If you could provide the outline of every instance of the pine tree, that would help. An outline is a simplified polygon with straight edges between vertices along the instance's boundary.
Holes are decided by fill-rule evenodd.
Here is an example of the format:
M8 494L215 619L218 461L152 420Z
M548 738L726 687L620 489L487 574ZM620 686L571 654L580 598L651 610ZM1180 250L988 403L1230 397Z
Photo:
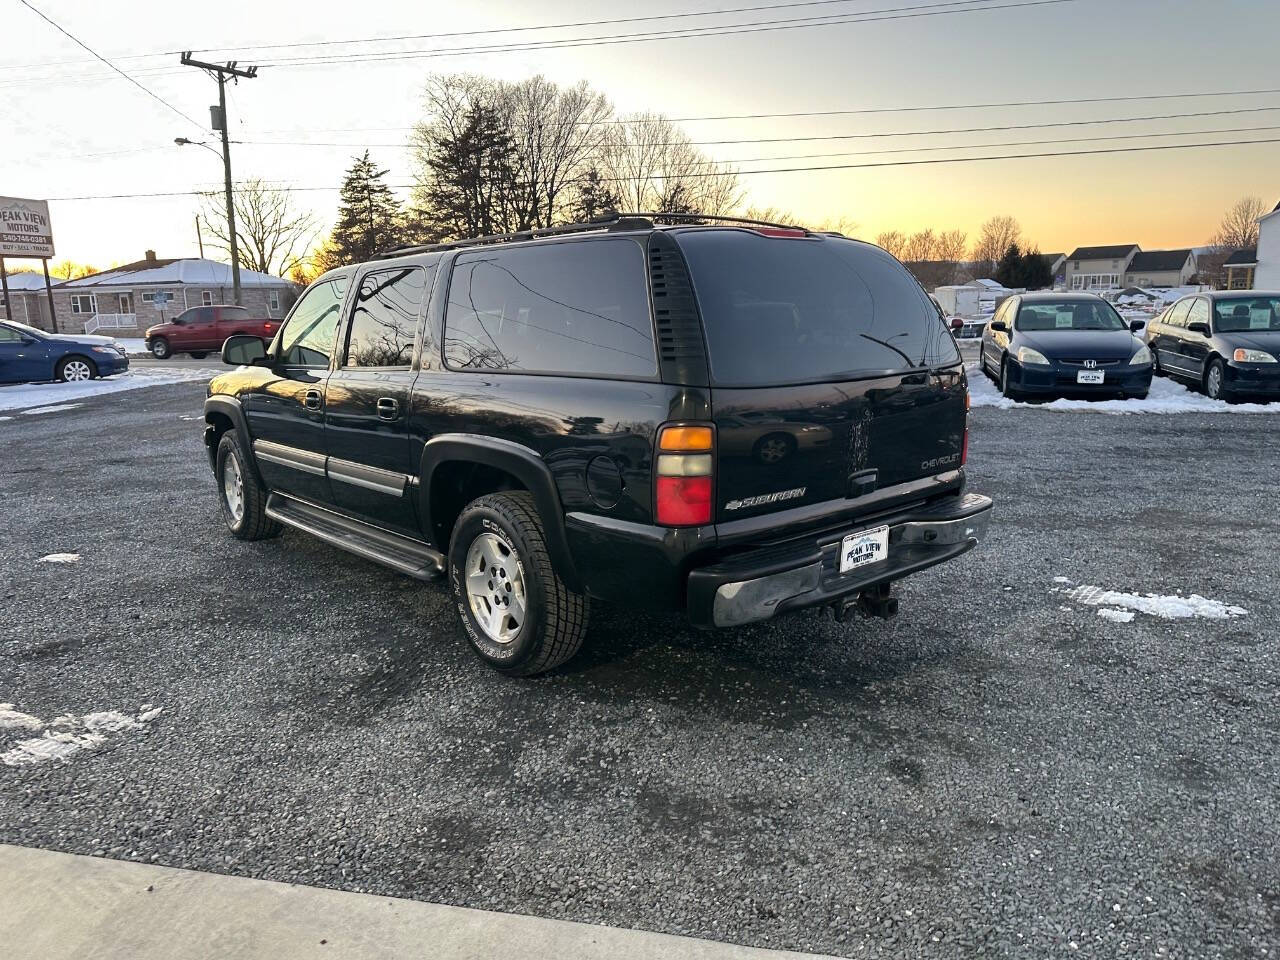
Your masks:
M1018 288L1023 286L1022 279L1022 253L1017 242L1012 242L1007 248L997 264L994 279L1003 286L1009 288Z
M356 159L344 176L340 194L339 215L325 249L321 266L325 269L369 259L378 253L402 244L400 206L384 180L388 170L377 168L366 149L362 157Z
M605 181L597 168L593 167L584 173L575 188L570 213L571 222L584 223L604 215L618 211L622 203L621 199L613 183Z
M1022 256L1019 286L1033 291L1052 288L1054 280L1050 267L1044 260L1037 245L1029 249Z
M473 105L468 110L456 134L440 137L431 143L426 158L427 180L419 190L414 214L415 232L436 239L458 239L528 229L531 225L526 210L528 205L514 174L514 145L496 111L481 105Z

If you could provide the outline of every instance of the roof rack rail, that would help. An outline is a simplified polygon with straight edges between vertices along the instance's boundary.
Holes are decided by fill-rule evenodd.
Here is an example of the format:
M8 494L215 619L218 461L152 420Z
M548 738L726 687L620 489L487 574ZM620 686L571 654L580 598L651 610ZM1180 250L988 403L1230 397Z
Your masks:
M389 249L376 255L375 259L385 259L414 254L451 250L570 234L604 230L612 231L651 229L657 222L700 224L707 222L724 223L803 231L810 236L813 232L804 227L750 218L691 213L641 212L618 212L603 215L586 222L500 234L487 235L468 239L419 245L410 245Z

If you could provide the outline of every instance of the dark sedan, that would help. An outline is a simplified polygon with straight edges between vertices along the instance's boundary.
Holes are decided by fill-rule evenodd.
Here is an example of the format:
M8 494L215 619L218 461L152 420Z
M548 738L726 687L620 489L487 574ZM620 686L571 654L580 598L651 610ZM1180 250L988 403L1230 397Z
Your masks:
M1109 303L1096 295L1044 293L1015 296L1002 303L983 333L979 362L984 372L995 381L1005 397L1116 395L1139 399L1147 397L1153 375L1152 352L1135 334L1143 325L1141 321L1126 323Z
M0 383L18 383L54 380L63 381L81 381L125 372L129 366L125 349L111 338L89 335L61 335L49 333L24 324L10 321L0 323Z
M1247 394L1269 399L1280 397L1280 293L1227 291L1195 295L1181 299L1148 325L1147 340L1155 356L1158 373L1183 380L1203 389L1210 398L1228 400Z

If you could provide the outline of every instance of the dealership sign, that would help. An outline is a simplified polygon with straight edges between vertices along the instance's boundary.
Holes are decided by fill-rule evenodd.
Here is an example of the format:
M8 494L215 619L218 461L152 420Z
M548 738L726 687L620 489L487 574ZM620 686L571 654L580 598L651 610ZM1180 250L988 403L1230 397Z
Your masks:
M54 247L47 202L43 201L6 197L0 196L0 257L7 256L37 258L50 258L54 256Z

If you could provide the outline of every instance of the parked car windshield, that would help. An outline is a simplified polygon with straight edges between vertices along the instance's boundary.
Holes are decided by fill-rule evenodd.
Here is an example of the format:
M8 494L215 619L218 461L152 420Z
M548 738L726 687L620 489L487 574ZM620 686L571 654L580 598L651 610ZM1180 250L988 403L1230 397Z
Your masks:
M1254 296L1216 300L1215 307L1214 328L1221 333L1256 331L1280 331L1280 297L1272 296Z
M837 238L807 239L767 237L742 229L702 229L679 233L679 242L689 264L704 325L713 380L719 386L753 387L846 379L959 362L958 350L940 315L916 281L899 262L877 247Z
M1025 332L1039 332L1061 330L1117 331L1128 329L1127 325L1110 304L1100 301L1083 301L1063 300L1025 303L1020 308L1015 325L1018 330Z

